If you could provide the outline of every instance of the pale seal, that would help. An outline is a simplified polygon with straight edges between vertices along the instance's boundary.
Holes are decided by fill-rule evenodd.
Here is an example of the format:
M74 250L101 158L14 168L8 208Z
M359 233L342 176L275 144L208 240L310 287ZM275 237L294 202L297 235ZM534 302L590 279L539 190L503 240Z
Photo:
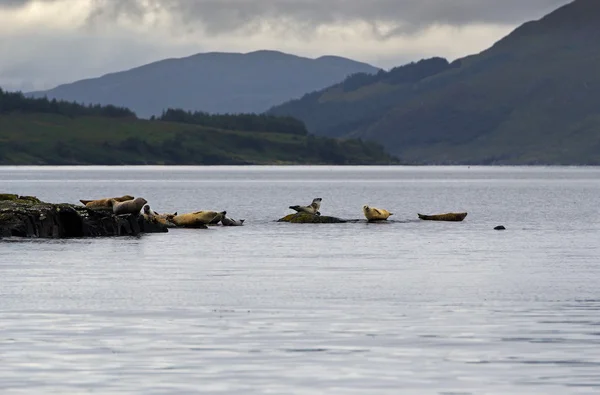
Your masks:
M380 209L367 206L369 205L364 205L363 208L363 212L365 216L368 221L379 221L386 220L393 214L388 211L384 209Z
M288 207L298 212L303 212L315 215L320 215L319 209L321 204L322 198L315 198L309 206L298 206L300 205L293 206Z
M198 228L206 228L206 225L211 224L217 217L219 222L226 215L226 211L221 212L209 211L197 211L199 212L188 213L174 216L169 220L179 227Z

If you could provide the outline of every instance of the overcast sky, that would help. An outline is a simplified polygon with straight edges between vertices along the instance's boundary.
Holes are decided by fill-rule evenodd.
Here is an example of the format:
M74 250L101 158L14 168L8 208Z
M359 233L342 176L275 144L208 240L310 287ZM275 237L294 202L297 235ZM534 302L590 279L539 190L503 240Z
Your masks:
M169 57L180 57L202 52L246 52L262 49L272 49L304 56L339 55L366 62L386 69L411 61L432 56L443 56L452 59L484 50L523 22L539 18L571 0L0 0L0 87L28 90L54 87L58 84L126 69Z

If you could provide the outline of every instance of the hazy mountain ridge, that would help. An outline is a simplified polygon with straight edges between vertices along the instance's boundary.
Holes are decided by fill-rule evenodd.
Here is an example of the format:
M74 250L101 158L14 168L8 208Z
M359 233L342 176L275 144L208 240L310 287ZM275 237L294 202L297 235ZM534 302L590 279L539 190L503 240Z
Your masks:
M380 70L367 64L335 56L325 56L315 59L311 59L275 51L258 51L245 54L212 52L198 54L183 58L165 59L128 70L62 85L46 91L30 92L32 96L53 98L84 103L109 104L130 108L141 116L159 115L168 107L215 113L260 113L281 102L300 96L308 91L322 88L342 80L348 75L358 72L374 73Z

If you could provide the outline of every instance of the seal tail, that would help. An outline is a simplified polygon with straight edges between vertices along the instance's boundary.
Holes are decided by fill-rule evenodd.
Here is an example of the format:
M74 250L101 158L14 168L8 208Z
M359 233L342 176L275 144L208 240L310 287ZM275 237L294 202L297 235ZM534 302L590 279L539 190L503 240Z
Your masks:
M289 206L289 208L296 211L301 211L299 210L300 206L296 205L297 206Z
M88 203L93 201L91 200L79 200L82 204L86 205Z

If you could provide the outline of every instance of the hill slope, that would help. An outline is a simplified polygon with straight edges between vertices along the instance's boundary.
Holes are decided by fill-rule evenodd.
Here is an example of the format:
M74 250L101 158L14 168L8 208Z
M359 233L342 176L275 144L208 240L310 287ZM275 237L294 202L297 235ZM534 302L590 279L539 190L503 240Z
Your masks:
M289 115L305 121L310 132L322 135L359 137L383 143L388 151L398 155L405 161L421 163L576 164L600 164L600 48L597 44L600 38L600 0L577 0L536 21L526 23L486 51L449 63L439 59L431 59L379 74L375 77L352 78L324 90L274 108L269 113L279 115ZM394 81L390 80L394 74L405 76Z
M109 104L127 107L144 117L159 115L168 107L194 111L198 110L213 113L243 113L262 112L274 105L301 95L309 91L320 89L342 80L348 75L358 72L375 73L378 69L370 65L339 57L329 56L312 59L271 51L258 51L246 54L230 53L204 53L178 59L167 59L125 71L109 74L98 78L83 80L59 86L51 90L29 93L35 97L44 97L87 103Z
M169 110L161 120L151 121L137 119L134 113L125 108L96 106L90 107L54 100L25 98L22 94L5 92L0 89L0 165L93 164L101 165L136 164L232 165L237 164L381 164L398 163L395 159L386 154L380 146L356 140L337 140L307 135L305 125L294 119L273 117L262 115L210 115L202 113L187 113L181 110Z

